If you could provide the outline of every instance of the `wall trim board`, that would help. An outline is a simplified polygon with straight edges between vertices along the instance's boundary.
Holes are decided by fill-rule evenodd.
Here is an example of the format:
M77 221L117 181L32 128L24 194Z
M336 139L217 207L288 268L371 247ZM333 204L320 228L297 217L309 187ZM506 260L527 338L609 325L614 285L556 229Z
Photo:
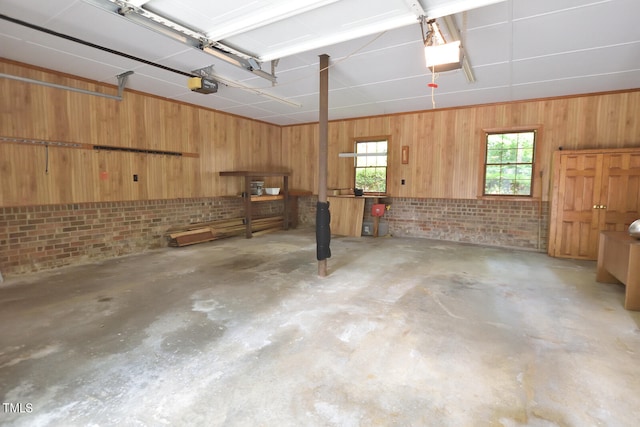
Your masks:
M54 141L16 137L0 136L0 143L8 143L22 145L31 145L64 148L74 148L101 151L99 150L111 151L128 152L138 154L166 155L182 157L190 157L199 158L199 153L180 152L163 150L158 150L130 147L126 147L103 145L95 145L77 142Z

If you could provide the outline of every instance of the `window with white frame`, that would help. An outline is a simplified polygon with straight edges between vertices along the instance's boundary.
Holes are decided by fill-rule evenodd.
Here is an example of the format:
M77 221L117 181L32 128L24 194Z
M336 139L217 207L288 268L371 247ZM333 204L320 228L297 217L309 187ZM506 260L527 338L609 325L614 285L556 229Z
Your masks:
M387 163L388 139L376 139L372 140L357 140L355 143L355 188L363 189L365 193L386 193L387 185Z

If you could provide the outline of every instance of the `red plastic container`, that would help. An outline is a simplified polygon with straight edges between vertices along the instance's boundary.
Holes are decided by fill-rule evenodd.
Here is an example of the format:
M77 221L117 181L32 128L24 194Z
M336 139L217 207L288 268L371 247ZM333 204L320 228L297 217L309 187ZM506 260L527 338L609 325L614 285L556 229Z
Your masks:
M377 217L382 217L385 211L385 205L383 204L373 204L372 209L372 216Z

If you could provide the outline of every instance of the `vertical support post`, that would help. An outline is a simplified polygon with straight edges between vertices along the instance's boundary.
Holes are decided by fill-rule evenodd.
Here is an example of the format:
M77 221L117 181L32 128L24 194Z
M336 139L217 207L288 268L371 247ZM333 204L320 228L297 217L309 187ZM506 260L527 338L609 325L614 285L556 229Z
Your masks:
M327 185L328 163L328 78L329 56L325 54L321 54L319 64L320 79L319 90L319 161L318 174L318 205L327 204ZM318 275L324 278L327 274L327 258L318 256ZM322 228L323 224L316 223L318 237L319 230L318 226Z

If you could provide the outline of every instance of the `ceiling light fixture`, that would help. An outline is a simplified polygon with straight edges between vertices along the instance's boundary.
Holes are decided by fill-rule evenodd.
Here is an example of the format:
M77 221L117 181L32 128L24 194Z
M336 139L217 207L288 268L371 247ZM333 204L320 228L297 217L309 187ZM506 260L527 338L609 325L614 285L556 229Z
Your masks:
M452 41L457 41L462 39L460 32L455 24L454 14L459 13L466 15L466 11L477 8L486 6L497 3L503 2L505 0L462 0L455 2L446 3L438 7L431 8L427 11L425 11L418 0L405 0L405 2L419 21L422 29L423 41L426 39L424 26L427 15L433 18L441 18ZM469 83L475 82L475 77L463 46L461 46L461 51L462 58L461 62L464 75Z
M421 20L421 25L423 36L426 65L433 73L438 72L445 72L462 68L462 53L461 44L459 40L447 43L435 19L428 20L423 16Z

